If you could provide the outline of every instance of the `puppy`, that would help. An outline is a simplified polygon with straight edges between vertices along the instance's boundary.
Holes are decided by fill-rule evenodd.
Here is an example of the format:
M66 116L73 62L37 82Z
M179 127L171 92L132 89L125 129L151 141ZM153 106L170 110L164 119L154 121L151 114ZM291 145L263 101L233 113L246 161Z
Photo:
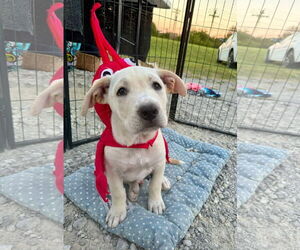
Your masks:
M129 148L105 147L104 154L106 175L112 199L112 204L106 218L108 226L115 227L126 218L126 195L124 183L129 183L129 199L136 200L139 192L139 184L147 175L152 174L149 188L148 209L157 214L162 214L165 209L165 205L161 193L161 188L168 188L170 184L164 176L165 164L166 164L164 140L160 128L166 127L168 121L166 108L167 104L167 93L177 93L183 96L186 96L186 87L182 80L175 74L169 71L136 66L132 66L121 70L110 76L106 76L95 81L85 97L82 108L82 114L85 115L89 107L93 107L96 102L109 104L112 111L111 121L113 137L120 144L128 146L135 144L144 143L153 138L158 130L158 135L152 147L147 149L139 148Z

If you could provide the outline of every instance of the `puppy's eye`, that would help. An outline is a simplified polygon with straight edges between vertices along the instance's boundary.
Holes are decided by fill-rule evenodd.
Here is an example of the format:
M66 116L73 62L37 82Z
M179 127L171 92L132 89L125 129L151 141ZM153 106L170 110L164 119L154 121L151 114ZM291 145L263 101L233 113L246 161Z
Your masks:
M161 85L157 82L153 82L153 84L152 85L155 90L158 90L162 89Z
M101 77L106 77L104 76L112 75L113 74L113 70L109 68L105 69L104 69L101 74Z
M119 88L117 92L117 96L126 96L128 94L128 90L126 88L122 87L120 88Z

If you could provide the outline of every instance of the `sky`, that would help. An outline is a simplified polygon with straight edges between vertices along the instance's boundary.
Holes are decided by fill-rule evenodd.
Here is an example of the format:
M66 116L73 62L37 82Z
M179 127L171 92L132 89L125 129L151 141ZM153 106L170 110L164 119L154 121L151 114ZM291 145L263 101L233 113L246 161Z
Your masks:
M293 26L295 27L299 26L300 20L299 9L300 11L300 0L196 0L191 30L203 30L207 32L212 36L217 37L223 37L237 24L238 30L244 31L258 37L277 37L281 35L289 28ZM157 27L162 32L171 32L179 34L182 32L182 25L184 18L186 0L169 0L172 4L171 9L165 9L155 8L154 13L153 20ZM259 21L257 25L258 15L262 9L264 12L263 16ZM212 26L212 16L216 9L216 15Z

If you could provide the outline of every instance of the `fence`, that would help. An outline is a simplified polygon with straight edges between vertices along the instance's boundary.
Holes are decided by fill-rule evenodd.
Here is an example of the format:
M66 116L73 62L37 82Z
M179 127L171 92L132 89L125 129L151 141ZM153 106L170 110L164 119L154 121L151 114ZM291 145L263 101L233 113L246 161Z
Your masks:
M292 68L285 67L292 52L285 53L284 64L272 62L269 46L275 43L274 37L285 37L287 33L291 34L290 48L295 32L300 29L296 11L298 6L296 1L291 1L287 6L284 1L278 0L275 4L268 1L258 2L254 0L244 1L238 13L235 0L228 1L222 0L212 1L178 0L169 9L164 1L159 1L160 9L146 1L115 1L102 1L103 7L97 12L104 34L121 55L134 58L137 64L168 69L175 72L192 86L197 86L198 90L189 90L187 97L183 98L176 95L171 96L169 102L169 117L176 122L209 129L236 136L237 127L287 134L299 135L299 64ZM68 148L97 139L103 126L92 109L87 117L80 117L81 105L84 95L91 85L94 73L92 69L99 61L99 56L93 46L92 33L90 29L88 13L94 1L82 1L79 9L72 0L65 3L65 37L66 43L64 55L65 98L64 139ZM54 140L62 135L61 119L50 109L37 117L28 116L28 111L32 102L38 93L46 87L55 69L55 65L52 61L51 71L47 73L37 69L25 70L23 66L23 57L21 52L7 72L5 65L5 55L1 54L0 114L0 126L1 134L0 149L37 142ZM6 53L6 57L14 53L17 42L27 42L15 32L10 34L9 39L1 32L1 46L8 40L14 45ZM239 49L237 70L233 67L237 50L234 41L237 31ZM43 52L38 41L31 41L34 45L30 50L35 53ZM263 93L260 97L248 93L257 89ZM83 20L77 24L79 30L76 29L74 20ZM286 12L279 12L285 6ZM34 27L34 34L39 30ZM79 58L80 52L85 56ZM78 67L80 59L82 68Z
M181 76L186 83L192 82L213 90L217 93L221 92L221 97L206 97L202 91L195 92L190 91L187 97L183 98L173 95L169 101L169 117L178 122L195 126L202 127L233 135L236 135L236 97L235 93L236 79L236 70L228 67L225 63L217 63L218 47L221 43L221 38L229 37L233 33L236 25L235 8L235 1L221 1L217 4L208 2L203 3L192 0L187 1L179 1L169 9L155 8L147 1L140 1L136 3L128 1L104 1L102 9L97 13L106 37L119 51L121 55L134 58L138 65L142 63L138 59L145 61L147 66L155 66L171 70ZM76 59L71 63L65 65L65 73L66 71L65 86L67 93L65 97L65 127L66 131L65 138L69 147L71 147L97 139L103 126L92 109L86 118L80 116L81 103L84 95L91 85L94 73L84 69L79 70ZM81 43L81 51L90 54L96 53L88 49L93 47L88 45L90 37L84 36L78 39L74 31L67 30L67 40ZM148 35L145 29L151 20L152 31L148 55L142 54L141 46L147 47L143 38ZM202 40L202 44L197 44L197 37L190 34L200 34L202 30L208 35ZM89 13L85 8L90 9L93 3L83 6L83 13ZM134 50L125 51L127 45L134 46ZM84 22L90 20L84 16ZM112 20L109 16L117 16ZM65 7L72 9L71 5ZM86 62L91 59L85 58ZM85 22L81 25L85 27ZM214 36L218 38L213 40ZM129 31L126 27L130 27Z
M61 54L57 52L50 32L46 24L47 9L51 6L45 6L41 3L34 2L32 8L36 10L38 14L34 16L28 12L28 16L32 15L32 32L19 31L18 26L22 20L18 19L16 15L15 4L8 2L5 11L13 13L9 20L2 20L0 27L0 61L1 67L0 98L0 150L35 143L51 141L62 137L62 119L51 109L46 110L37 116L30 115L30 108L37 95L48 86L51 77L62 61L59 57ZM8 22L14 20L13 24ZM46 44L44 39L48 40Z
M237 116L239 128L244 128L275 133L294 135L300 135L300 118L299 113L300 103L299 99L300 95L299 83L300 75L299 63L291 65L286 61L292 52L295 62L300 59L296 49L300 45L299 32L299 27L300 21L296 11L299 7L299 3L295 1L286 2L281 0L273 1L263 1L259 2L252 0L244 2L243 12L240 13L240 20L238 28L240 32L239 42L238 71L238 114ZM260 90L263 93L259 95L248 95L249 88Z

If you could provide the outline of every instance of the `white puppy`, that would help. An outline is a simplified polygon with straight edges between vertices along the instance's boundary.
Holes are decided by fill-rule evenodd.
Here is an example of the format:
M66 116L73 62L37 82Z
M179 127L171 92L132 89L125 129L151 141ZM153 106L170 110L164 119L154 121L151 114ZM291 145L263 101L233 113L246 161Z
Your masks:
M157 130L159 134L152 147L148 149L136 148L128 148L106 147L104 156L105 162L106 174L112 198L112 205L107 216L107 222L110 227L116 227L126 216L126 195L124 183L129 183L129 200L136 200L139 192L139 184L147 175L152 174L152 176L149 187L149 193L148 206L149 210L157 214L161 214L164 210L165 206L161 193L161 188L168 188L169 184L167 180L164 176L165 163L166 163L164 142L160 128L167 126L168 119L166 110L167 102L167 92L172 93L177 93L183 96L186 96L186 89L182 80L176 75L170 71L134 66L123 69L110 76L104 77L95 81L85 97L82 109L82 114L86 114L89 107L92 107L96 102L109 104L112 111L111 123L114 139L120 144L129 146L135 144L144 143L152 139Z

